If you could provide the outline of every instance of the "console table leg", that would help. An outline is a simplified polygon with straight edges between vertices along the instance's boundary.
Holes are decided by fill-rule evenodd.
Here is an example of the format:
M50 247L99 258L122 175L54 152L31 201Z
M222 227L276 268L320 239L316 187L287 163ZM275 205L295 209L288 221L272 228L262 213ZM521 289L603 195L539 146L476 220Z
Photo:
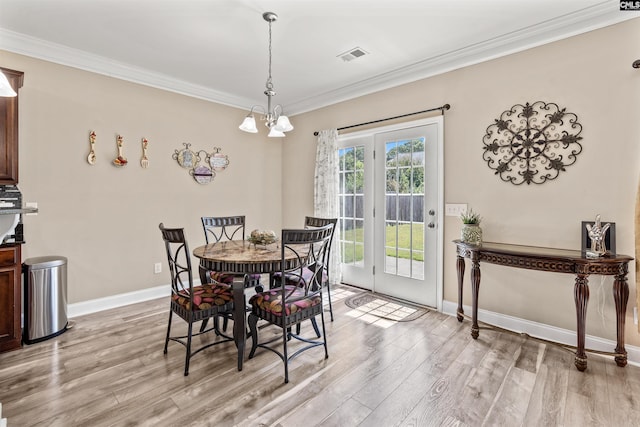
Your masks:
M457 320L461 323L463 320L464 311L463 308L463 285L465 266L465 261L463 256L458 255L456 264L458 284L458 297Z
M473 252L471 256L472 264L471 274L472 292L472 323L471 334L472 338L477 339L479 335L478 316L478 298L481 274L480 271L480 267L477 252Z
M574 295L576 307L577 321L577 348L574 361L576 368L580 371L585 371L587 367L587 357L585 351L585 326L587 307L589 296L588 275L584 274L577 274L574 290Z
M622 274L616 275L615 278L613 288L614 297L616 312L617 326L617 345L615 351L621 355L615 357L616 364L621 367L627 366L627 353L624 346L624 335L626 311L629 294L629 289L626 276L626 271Z

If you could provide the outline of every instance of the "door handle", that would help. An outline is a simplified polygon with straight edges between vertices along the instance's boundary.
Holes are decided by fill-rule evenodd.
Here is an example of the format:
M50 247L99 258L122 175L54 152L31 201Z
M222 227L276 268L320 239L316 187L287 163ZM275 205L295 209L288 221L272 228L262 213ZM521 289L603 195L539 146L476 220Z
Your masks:
M427 225L428 227L429 228L433 228L431 229L435 228L435 224L432 222L431 222Z

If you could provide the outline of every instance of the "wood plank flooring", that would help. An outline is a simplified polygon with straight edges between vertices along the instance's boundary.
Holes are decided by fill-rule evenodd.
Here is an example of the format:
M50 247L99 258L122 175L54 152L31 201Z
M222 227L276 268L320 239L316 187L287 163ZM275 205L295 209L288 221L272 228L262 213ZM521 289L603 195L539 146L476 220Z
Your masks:
M573 354L557 347L505 333L483 329L478 340L471 339L469 322L458 323L456 318L432 311L410 322L367 322L341 301L334 301L335 322L326 322L330 357L325 360L322 348L311 349L292 361L290 368L290 384L283 384L283 363L272 353L259 350L254 359L245 361L243 372L236 371L235 348L231 342L210 348L192 358L189 377L183 377L184 347L170 342L168 355L162 354L169 306L167 298L75 318L75 326L61 336L11 352L0 354L0 403L8 426L342 426L640 426L640 367L618 368L612 358L589 355L588 370L582 374L573 367ZM185 329L181 319L174 320L174 327ZM260 336L275 333L266 328ZM310 324L302 330L312 333Z

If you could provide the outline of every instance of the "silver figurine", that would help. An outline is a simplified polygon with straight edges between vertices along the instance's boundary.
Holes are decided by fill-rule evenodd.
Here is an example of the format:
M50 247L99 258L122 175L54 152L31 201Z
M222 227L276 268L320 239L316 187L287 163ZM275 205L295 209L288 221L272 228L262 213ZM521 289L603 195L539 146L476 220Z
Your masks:
M590 258L596 258L604 256L607 252L605 241L606 233L611 225L608 223L603 226L601 223L601 216L598 214L596 217L594 225L588 224L586 226L588 233L588 235L591 240L591 245L590 250L586 250L586 256Z

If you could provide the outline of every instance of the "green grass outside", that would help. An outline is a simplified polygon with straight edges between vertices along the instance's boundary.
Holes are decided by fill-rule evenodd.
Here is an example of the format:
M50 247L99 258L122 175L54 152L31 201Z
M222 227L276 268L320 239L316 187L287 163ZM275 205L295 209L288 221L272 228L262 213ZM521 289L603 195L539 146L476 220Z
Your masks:
M356 228L345 232L341 239L347 241L356 242L361 243L354 246L349 244L342 254L342 263L349 263L362 261L364 248L362 243L364 240L362 228ZM411 226L408 224L401 224L397 227L398 231L398 249L407 249L407 251L400 251L397 258L402 258L409 259L410 255L408 250L411 246ZM414 248L423 248L424 243L423 239L424 235L424 224L420 223L414 223ZM386 241L390 243L395 242L396 236L396 226L386 226ZM413 253L413 260L418 261L424 261L424 257L423 253ZM395 248L387 248L387 256L396 257Z

